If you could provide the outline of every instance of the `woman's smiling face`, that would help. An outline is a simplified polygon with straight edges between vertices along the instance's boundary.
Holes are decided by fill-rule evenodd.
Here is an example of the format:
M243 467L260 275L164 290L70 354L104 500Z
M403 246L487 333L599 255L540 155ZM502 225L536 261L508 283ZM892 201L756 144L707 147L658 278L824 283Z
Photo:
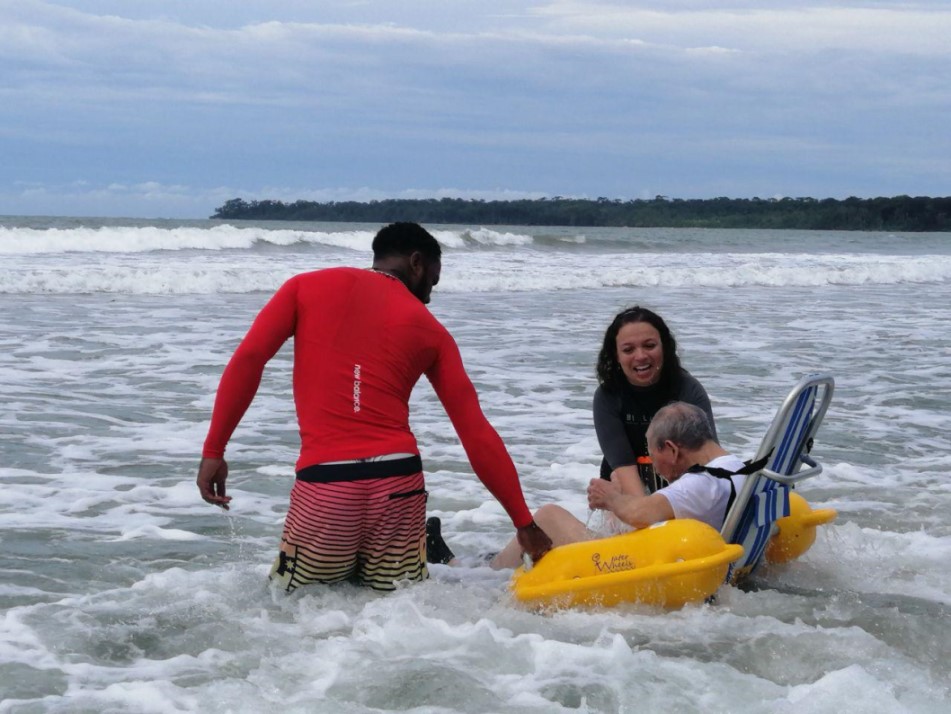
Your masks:
M634 386L645 387L659 382L664 361L663 348L660 335L656 328L646 322L631 322L621 326L616 339L617 351L617 359L628 382Z

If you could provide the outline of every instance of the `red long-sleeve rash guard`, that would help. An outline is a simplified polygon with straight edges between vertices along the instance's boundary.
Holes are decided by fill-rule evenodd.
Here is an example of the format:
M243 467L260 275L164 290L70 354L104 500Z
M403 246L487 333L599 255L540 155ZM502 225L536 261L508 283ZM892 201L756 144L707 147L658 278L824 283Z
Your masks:
M448 414L477 476L503 506L517 528L532 521L512 460L501 439L482 412L475 389L465 371L457 345L448 332L402 282L380 273L352 268L332 268L294 276L283 285L261 311L222 374L203 457L222 458L225 447L257 391L265 365L289 337L294 336L294 366L293 389L302 445L296 469L325 462L355 459L391 453L418 453L418 445L408 423L410 393L421 375L425 373Z

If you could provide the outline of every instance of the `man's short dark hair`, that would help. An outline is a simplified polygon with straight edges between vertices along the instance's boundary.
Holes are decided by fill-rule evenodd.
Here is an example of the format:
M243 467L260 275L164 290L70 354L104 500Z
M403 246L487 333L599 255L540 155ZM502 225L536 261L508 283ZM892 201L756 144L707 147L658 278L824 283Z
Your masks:
M438 242L428 231L418 224L413 222L395 222L384 227L375 235L372 246L375 261L395 255L407 256L418 251L430 262L441 260L441 248Z

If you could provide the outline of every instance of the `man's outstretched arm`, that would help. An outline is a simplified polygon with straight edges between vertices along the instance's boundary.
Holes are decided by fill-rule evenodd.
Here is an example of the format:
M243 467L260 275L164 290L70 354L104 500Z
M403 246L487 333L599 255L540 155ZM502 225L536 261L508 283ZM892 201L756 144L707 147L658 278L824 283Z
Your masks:
M551 547L551 539L534 522L530 511L525 501L520 482L514 463L501 438L482 411L475 388L464 369L460 354L454 340L448 334L438 361L427 374L458 435L475 473L486 487L505 509L517 530L517 537L526 552L535 560L543 556Z
M231 498L225 495L225 485L229 469L223 457L228 442L254 398L267 363L293 333L295 324L296 286L289 280L271 299L258 315L226 366L219 383L208 433L203 446L197 481L201 497L206 501L227 509Z

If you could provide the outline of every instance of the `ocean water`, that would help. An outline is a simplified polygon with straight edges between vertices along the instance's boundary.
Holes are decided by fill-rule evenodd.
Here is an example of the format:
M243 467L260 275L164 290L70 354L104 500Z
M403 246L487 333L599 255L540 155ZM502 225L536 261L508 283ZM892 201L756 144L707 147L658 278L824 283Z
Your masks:
M229 447L231 511L223 512L199 500L194 477L218 378L228 357L271 292L295 272L337 265L368 266L374 225L242 223L5 218L0 230L0 713L344 712L947 712L951 706L951 452L951 234L433 226L444 248L443 276L430 307L455 335L486 412L514 455L530 507L558 501L586 520L585 486L601 460L590 417L594 357L613 313L635 302L658 310L673 327L684 364L710 392L722 442L744 458L752 455L780 402L802 374L832 372L837 390L813 451L826 472L799 489L812 505L840 511L802 560L762 571L750 589L722 588L715 603L665 612L642 606L539 614L516 607L507 593L508 573L485 568L479 554L499 549L513 533L503 511L474 477L441 407L425 380L414 390L411 421L423 452L430 502L463 567L433 566L431 579L385 596L347 586L277 593L265 584L291 490L297 438L289 390L290 346L271 361L258 395Z

